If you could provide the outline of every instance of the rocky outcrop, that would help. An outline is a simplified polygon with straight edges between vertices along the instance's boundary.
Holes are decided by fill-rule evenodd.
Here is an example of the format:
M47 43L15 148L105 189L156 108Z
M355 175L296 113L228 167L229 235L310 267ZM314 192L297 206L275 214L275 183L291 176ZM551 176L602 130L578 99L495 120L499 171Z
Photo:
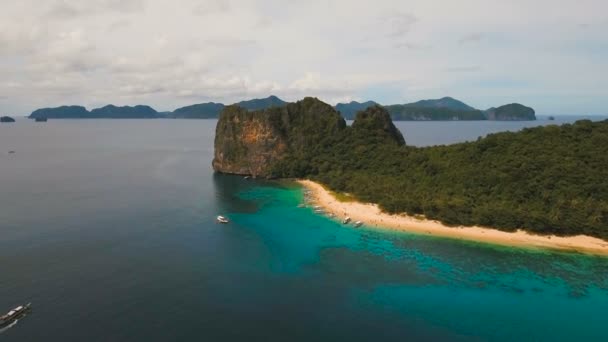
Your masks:
M346 124L343 118L330 105L326 104L315 98L306 98L295 103L290 103L283 107L275 107L257 111L250 111L235 105L226 107L220 115L216 128L214 159L212 165L215 171L226 173L270 178L274 176L272 172L273 166L288 155L296 155L327 137L338 133L346 128Z
M235 105L227 107L221 114L216 129L214 158L212 165L216 172L271 178L289 175L299 175L306 174L311 160L323 153L330 153L333 146L347 140L370 141L400 145L406 144L403 136L393 123L388 112L383 107L376 105L358 113L351 127L346 126L346 122L336 110L329 105L315 98L306 98L279 108L271 108L259 111L250 111Z

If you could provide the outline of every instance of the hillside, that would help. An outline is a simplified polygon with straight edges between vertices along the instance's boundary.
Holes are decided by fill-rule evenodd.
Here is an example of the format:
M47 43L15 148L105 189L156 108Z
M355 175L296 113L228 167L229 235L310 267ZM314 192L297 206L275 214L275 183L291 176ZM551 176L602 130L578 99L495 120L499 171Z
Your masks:
M89 112L85 107L79 106L64 106L52 108L45 108L36 110L30 114L29 118L36 119L42 119L46 118L51 119L76 118L156 118L160 115L155 110L148 106L139 105L132 107L129 106L119 107L112 105L108 105L101 108L96 108Z
M94 109L91 111L89 116L92 118L158 118L158 112L150 107L142 105L132 106L134 107L128 106L119 107L112 105L108 105L101 108Z
M531 120L536 120L535 112L534 109L522 105L517 103L512 103L495 108L491 108L485 111L485 114L488 120L514 121Z
M270 97L259 99L254 99L242 101L234 104L251 111L265 109L275 107L280 107L285 105L288 103L273 95L269 96Z
M385 109L375 106L359 113L351 127L346 126L336 110L315 99L306 99L293 105L257 112L249 112L235 108L226 109L217 123L214 166L215 171L265 177L308 178L319 181L335 191L350 193L363 202L377 203L386 212L420 215L452 225L480 225L510 231L522 228L534 233L565 235L584 234L608 239L608 181L604 171L608 161L608 121L599 122L583 121L570 125L531 128L515 133L497 133L474 142L423 148L404 146Z
M472 111L476 110L476 109L460 101L450 97L444 97L440 99L421 100L413 103L403 104L407 107L426 108L443 108L456 111Z
M85 107L79 106L60 106L62 107L50 108L44 108L33 111L28 118L34 119L39 118L49 118L53 119L60 118L78 118L87 117L89 114Z
M202 119L214 119L219 117L220 112L224 109L225 105L220 103L210 102L208 103L204 103L192 105L176 109L176 110L168 114L168 117L175 118Z
M431 107L416 107L409 105L392 105L384 107L390 114L393 120L398 121L430 121L475 120L485 120L487 119L483 112L478 110L470 110L464 111L445 108Z

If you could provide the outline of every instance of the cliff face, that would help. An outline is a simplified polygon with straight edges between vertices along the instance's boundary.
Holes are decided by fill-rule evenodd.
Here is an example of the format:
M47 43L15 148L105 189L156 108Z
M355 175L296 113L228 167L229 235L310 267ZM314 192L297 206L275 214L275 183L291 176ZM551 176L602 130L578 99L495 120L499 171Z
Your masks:
M214 159L212 165L215 171L226 173L244 175L251 175L255 177L274 177L272 170L273 166L288 155L297 155L327 137L338 133L346 127L344 119L330 106L314 98L305 98L304 100L281 107L275 107L257 111L250 111L235 105L226 107L220 115L216 128Z

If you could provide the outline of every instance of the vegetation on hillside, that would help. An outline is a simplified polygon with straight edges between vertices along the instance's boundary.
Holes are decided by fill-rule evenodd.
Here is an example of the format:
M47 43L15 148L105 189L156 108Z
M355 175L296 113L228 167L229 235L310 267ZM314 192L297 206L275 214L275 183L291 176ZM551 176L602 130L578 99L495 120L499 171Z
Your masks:
M446 146L420 148L405 146L383 119L380 107L374 107L375 114L359 113L354 124L328 136L315 136L320 140L291 154L273 166L274 176L310 178L329 186L333 191L350 193L360 200L375 203L388 212L421 215L452 225L482 225L510 231L522 228L534 233L565 235L584 234L608 239L608 122L579 121L574 124L531 128L515 133L510 132L494 134L477 141Z
M486 120L486 117L482 111L476 110L459 110L437 107L416 107L408 105L391 105L385 107L390 114L393 120L402 121L411 121L444 120Z

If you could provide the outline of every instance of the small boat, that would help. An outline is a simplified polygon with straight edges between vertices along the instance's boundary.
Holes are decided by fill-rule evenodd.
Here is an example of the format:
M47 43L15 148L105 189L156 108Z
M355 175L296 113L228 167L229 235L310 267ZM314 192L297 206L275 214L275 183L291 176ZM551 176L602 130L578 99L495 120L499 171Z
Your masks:
M31 309L31 303L17 307L11 310L6 314L0 317L0 328L4 328L14 323L21 318L27 315L27 314Z
M361 221L356 221L354 224L355 227L359 227L364 223Z
M321 206L317 205L316 204L313 208L316 210L321 209Z
M15 152L16 151L12 150L8 152L10 154L14 154Z
M302 203L300 205L299 203L297 207L300 208L304 208L306 205Z
M342 222L344 224L348 224L351 220L351 218L350 217L346 217Z
M245 176L244 179L246 180L248 180L252 177L248 176Z
M217 216L216 221L219 223L226 224L230 222L226 217L219 215L221 216Z

